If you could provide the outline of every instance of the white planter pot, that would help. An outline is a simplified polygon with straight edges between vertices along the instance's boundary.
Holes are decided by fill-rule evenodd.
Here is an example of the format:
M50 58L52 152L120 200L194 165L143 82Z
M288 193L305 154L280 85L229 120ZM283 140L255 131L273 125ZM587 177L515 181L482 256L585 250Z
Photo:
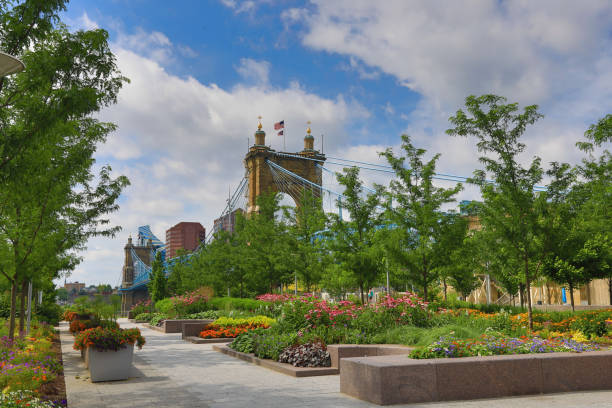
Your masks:
M123 380L128 379L133 361L133 344L117 351L98 351L93 348L89 348L87 353L91 382Z
M84 361L85 368L88 368L89 364L89 348L86 348L81 350L81 356Z

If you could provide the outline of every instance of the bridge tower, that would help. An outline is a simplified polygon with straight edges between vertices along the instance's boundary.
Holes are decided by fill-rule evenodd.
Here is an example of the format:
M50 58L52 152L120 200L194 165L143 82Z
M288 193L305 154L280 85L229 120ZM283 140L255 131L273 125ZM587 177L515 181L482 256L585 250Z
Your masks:
M303 185L297 180L293 182L297 188L280 188L274 181L273 176L267 161L271 161L303 178L317 185L322 185L322 170L315 165L317 162L322 164L326 159L324 155L314 149L314 138L311 134L311 129L307 128L304 140L304 150L294 153L278 152L265 145L265 133L262 129L262 123L258 123L258 129L255 133L255 143L250 148L244 159L244 163L248 176L247 214L258 210L256 202L259 195L271 192L282 192L291 196L296 204L296 206L300 206L302 197L299 193ZM321 191L314 190L315 195L321 197Z

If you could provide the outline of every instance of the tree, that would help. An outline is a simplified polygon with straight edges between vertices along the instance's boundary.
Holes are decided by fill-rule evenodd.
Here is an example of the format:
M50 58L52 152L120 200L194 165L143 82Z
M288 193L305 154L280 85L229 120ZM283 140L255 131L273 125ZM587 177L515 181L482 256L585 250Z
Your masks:
M58 288L56 292L56 296L58 300L66 302L67 301L69 296L68 291L64 288Z
M455 127L447 130L448 134L454 136L471 136L477 139L478 151L483 154L479 161L484 164L485 170L475 170L472 182L480 186L483 200L480 218L483 229L492 231L502 244L510 247L522 262L523 276L526 288L528 309L529 327L533 329L531 297L531 281L538 272L538 264L533 270L530 263L536 261L541 250L538 246L539 233L538 224L538 195L534 188L542 179L541 160L537 157L533 159L529 167L523 167L519 160L519 155L525 150L525 145L519 141L527 126L536 122L542 115L538 113L536 105L526 106L521 114L516 103L506 104L506 98L494 95L485 95L478 97L470 96L466 98L466 113L461 109L449 120ZM493 183L487 182L487 173L493 177Z
M96 183L92 175L93 157L96 147L114 129L114 125L94 119L92 115L115 101L119 90L126 79L120 75L107 42L108 34L103 30L69 32L59 21L59 13L64 12L66 0L49 1L3 2L0 6L0 48L10 54L19 56L28 68L23 72L0 80L0 255L0 272L11 284L11 314L8 336L14 336L17 287L24 288L28 280L43 276L39 268L45 260L70 257L70 253L83 248L87 238L98 235L113 236L119 228L109 226L105 215L117 209L116 199L128 182L125 177L110 178L110 168L103 167ZM73 255L71 261L57 262L64 268L72 268L79 260ZM56 268L48 273L58 274L62 269Z
M408 266L410 280L422 288L424 298L427 299L429 286L437 279L437 265L451 245L451 240L444 237L445 231L443 227L446 221L451 221L443 213L441 207L445 204L455 201L454 197L462 188L461 183L452 188L436 187L433 183L436 165L440 155L436 154L431 160L425 162L422 157L426 151L413 146L408 135L403 135L401 144L406 157L396 157L390 148L382 153L395 172L396 178L390 182L389 189L386 195L388 199L386 208L390 222L396 225L399 235L395 249L392 253L400 262ZM450 227L446 232L450 233Z
M375 230L381 225L379 205L381 192L379 187L375 193L367 194L366 199L362 198L363 192L362 182L358 179L359 171L355 166L351 168L345 168L343 173L337 173L338 182L344 187L343 198L338 200L338 206L348 211L350 220L346 221L336 214L331 214L331 226L326 242L334 257L336 262L341 265L340 270L346 270L351 273L360 290L361 301L365 304L364 289L370 287L377 278L382 270L382 254L375 242Z
M149 288L150 296L153 303L154 303L167 297L167 279L165 273L162 255L161 251L157 251L155 254L155 258L152 264L151 277L150 276Z
M296 207L294 212L287 211L285 216L288 220L288 227L290 251L293 258L292 269L297 272L297 277L302 281L307 292L310 292L313 285L319 282L326 266L326 261L327 257L323 249L324 242L321 232L325 229L326 223L326 217L322 207L321 200L313 195L309 190L304 190L300 206Z

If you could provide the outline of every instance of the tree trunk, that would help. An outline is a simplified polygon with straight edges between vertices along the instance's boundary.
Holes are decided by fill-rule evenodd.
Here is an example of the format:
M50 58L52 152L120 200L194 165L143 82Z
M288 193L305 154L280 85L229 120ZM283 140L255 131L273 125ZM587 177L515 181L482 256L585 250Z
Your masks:
M428 302L427 278L427 273L425 270L422 275L423 279L423 293L424 301Z
M525 263L525 280L527 296L528 315L529 327L530 330L533 330L533 321L532 310L531 297L530 286L529 263L528 258L526 255L524 259Z
M19 335L22 339L25 335L25 316L26 298L28 283L24 280L21 285L20 302L20 307L19 330Z
M359 287L360 291L361 304L364 305L365 303L364 298L364 294L363 283L360 283Z
M16 305L17 289L16 284L14 280L11 287L11 302L10 306L9 329L9 339L12 340L14 339L15 325Z
M446 303L447 299L447 283L445 278L443 278L443 288L444 300Z
M572 282L569 282L570 302L571 301L572 312L575 312L575 307L573 289L574 289L573 286Z
M609 302L611 306L612 304L612 277L609 277L608 283L609 287Z
M520 307L523 308L524 308L525 302L525 294L524 285L523 283L519 283L519 289Z

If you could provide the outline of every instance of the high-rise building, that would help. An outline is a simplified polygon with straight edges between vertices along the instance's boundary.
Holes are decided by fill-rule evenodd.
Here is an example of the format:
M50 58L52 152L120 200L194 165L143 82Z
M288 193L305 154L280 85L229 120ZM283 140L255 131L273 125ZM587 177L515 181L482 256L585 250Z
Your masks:
M245 212L239 208L235 210L214 220L213 232L215 233L223 230L232 233L234 232L236 220L236 216L238 213L242 214Z
M166 258L174 258L179 249L184 249L188 251L194 251L200 244L200 243L205 241L205 228L198 222L181 222L166 231Z

